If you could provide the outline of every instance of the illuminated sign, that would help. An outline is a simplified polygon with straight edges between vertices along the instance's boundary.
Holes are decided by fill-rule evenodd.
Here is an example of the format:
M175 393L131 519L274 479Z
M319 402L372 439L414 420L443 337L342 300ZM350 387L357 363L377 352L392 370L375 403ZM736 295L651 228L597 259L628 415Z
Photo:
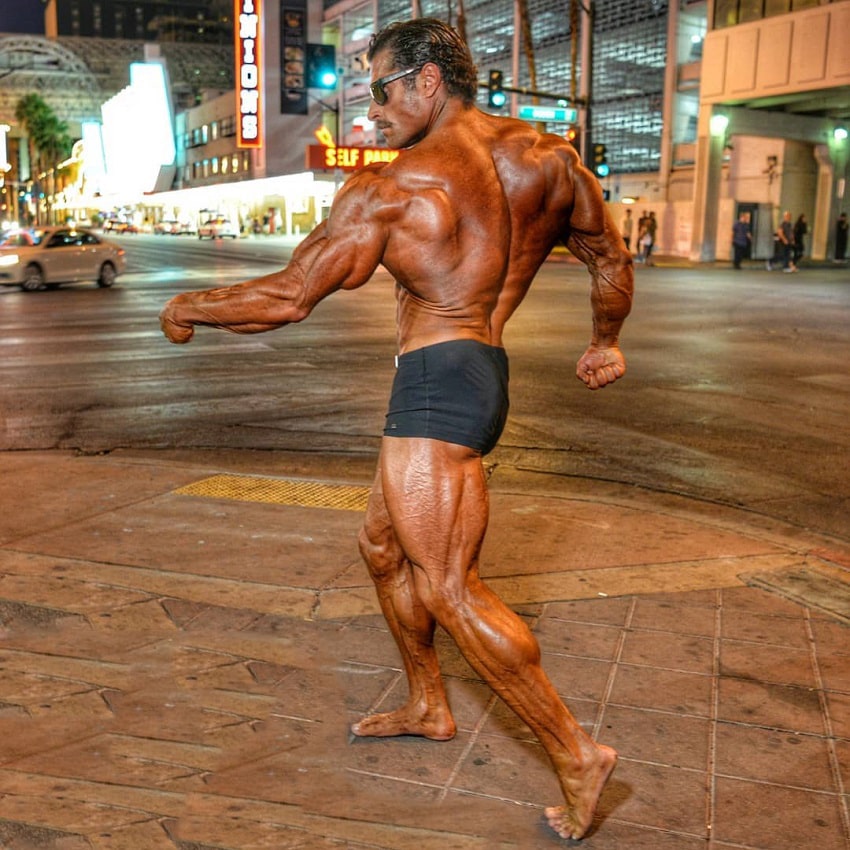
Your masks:
M372 164L393 161L401 151L385 148L355 147L328 147L310 144L307 148L307 169L339 169L343 171L353 171Z
M106 191L149 192L155 189L163 167L173 165L176 153L170 102L164 67L158 62L130 64L130 84L101 105L102 125L101 132L107 182ZM91 128L87 131L89 140L93 140L94 136ZM93 150L97 143L90 141Z
M308 115L308 99L306 75L307 45L307 17L306 0L280 0L280 114L291 115Z
M5 124L0 124L0 172L5 172L10 170L11 166L7 160L6 136L11 127Z
M262 148L262 76L260 59L262 34L261 0L234 0L234 23L236 74L237 147L242 148Z
M547 121L573 123L577 122L578 114L577 109L569 108L554 107L532 106L524 105L519 107L518 116L520 119L532 121Z

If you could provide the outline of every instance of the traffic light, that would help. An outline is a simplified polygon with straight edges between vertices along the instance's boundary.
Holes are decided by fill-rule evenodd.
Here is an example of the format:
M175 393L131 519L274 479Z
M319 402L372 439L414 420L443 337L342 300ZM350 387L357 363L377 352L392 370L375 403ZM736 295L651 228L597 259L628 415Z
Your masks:
M334 45L308 43L306 59L306 84L307 88L334 89L337 84L336 54Z
M595 174L599 177L607 177L610 173L610 167L607 161L607 148L605 144L599 143L594 143L592 147L593 169Z
M488 84L488 105L492 108L502 108L505 104L507 99L503 87L503 73L499 70L493 69L489 71Z
M577 151L581 151L581 138L579 129L571 125L566 132L566 138Z

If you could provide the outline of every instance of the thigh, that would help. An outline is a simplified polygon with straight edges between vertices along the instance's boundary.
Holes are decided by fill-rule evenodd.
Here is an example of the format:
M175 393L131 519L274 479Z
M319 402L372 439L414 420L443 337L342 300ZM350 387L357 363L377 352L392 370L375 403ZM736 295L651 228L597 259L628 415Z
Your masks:
M381 452L382 491L387 511L395 534L408 560L434 580L446 580L451 573L462 580L470 568L476 565L488 518L489 502L480 453L463 446L426 438L406 438L384 437Z

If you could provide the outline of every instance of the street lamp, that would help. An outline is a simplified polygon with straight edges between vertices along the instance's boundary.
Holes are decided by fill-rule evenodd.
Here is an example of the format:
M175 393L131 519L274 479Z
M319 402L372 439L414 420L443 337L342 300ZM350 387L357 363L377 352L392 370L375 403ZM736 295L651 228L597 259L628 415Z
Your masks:
M726 131L729 123L729 117L721 113L716 113L710 117L710 132L712 136L725 136Z

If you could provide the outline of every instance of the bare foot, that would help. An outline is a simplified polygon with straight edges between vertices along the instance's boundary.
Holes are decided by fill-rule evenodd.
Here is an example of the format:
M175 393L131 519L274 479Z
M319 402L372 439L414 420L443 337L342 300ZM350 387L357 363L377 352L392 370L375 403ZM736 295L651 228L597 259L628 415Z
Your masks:
M351 732L358 737L388 737L404 735L420 736L439 741L447 741L454 737L456 732L456 725L448 709L421 711L408 705L391 712L375 714L366 717L351 726Z
M568 805L545 808L545 813L550 827L564 839L581 839L590 828L595 810L602 791L616 765L618 756L612 748L602 745L596 745L596 752L574 772L565 771L560 777Z

